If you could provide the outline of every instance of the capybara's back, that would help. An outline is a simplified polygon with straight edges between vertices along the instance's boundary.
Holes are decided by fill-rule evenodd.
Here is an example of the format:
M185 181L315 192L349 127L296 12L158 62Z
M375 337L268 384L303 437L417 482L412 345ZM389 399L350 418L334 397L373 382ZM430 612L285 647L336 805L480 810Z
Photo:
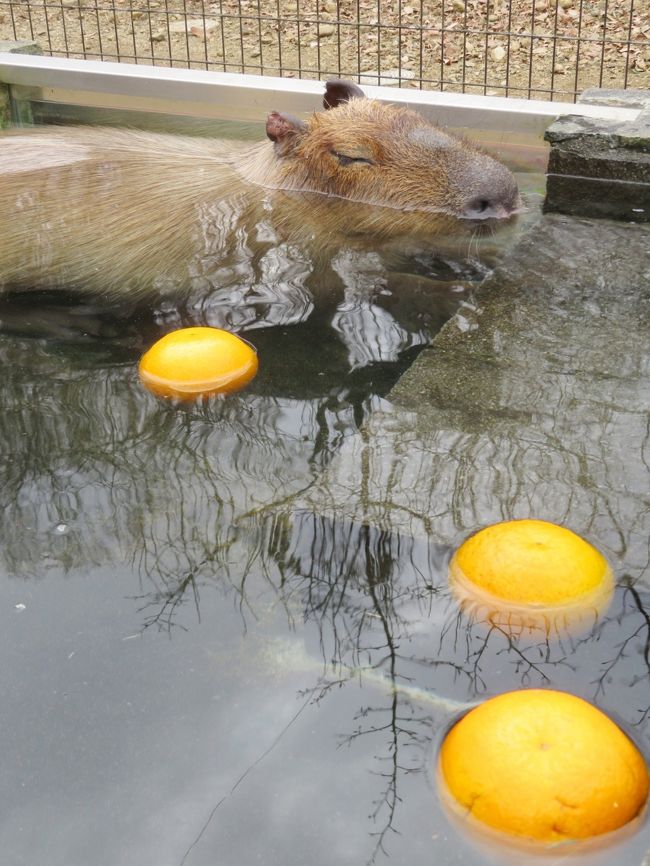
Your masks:
M187 277L193 239L198 231L197 216L202 200L223 196L228 185L238 182L225 157L229 148L222 143L197 138L103 128L61 127L11 132L0 140L0 278L2 285L19 288L55 287L141 293L160 287L181 288Z

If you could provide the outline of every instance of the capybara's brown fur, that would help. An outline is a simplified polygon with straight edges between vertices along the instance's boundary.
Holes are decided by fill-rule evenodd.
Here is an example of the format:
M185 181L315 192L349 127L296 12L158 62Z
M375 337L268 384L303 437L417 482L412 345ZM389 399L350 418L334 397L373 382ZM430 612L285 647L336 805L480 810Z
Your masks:
M283 243L306 245L313 255L331 253L344 246L380 247L410 236L428 239L507 221L522 205L514 178L506 168L485 153L430 124L416 112L367 99L355 84L328 82L324 101L326 109L304 121L274 112L267 119L267 142L251 145L182 136L109 128L57 127L12 131L0 137L0 288L73 288L109 295L177 294L201 287L203 281L214 287L218 268L228 268L259 233Z

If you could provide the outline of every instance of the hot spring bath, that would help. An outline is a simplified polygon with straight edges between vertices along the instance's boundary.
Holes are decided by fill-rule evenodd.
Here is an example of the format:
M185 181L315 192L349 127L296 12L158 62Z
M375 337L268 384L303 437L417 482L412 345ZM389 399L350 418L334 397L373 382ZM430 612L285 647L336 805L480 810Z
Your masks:
M61 302L47 294L2 303L2 572L0 579L4 753L0 837L6 862L75 866L141 863L236 866L252 864L471 863L540 861L540 855L491 848L448 817L437 798L435 761L440 739L460 708L512 688L551 687L579 694L613 715L644 751L648 744L648 479L649 232L640 226L539 215L541 176L521 170L527 153L542 153L541 145L521 150L513 165L531 210L518 229L480 259L444 254L412 262L411 272L391 277L376 298L360 342L358 326L331 328L339 310L341 283L327 283L315 308L279 303L282 284L305 285L303 272L285 265L266 240L240 268L241 320L232 321L235 293L180 312L171 302L150 310L107 309L100 303ZM505 518L530 516L561 522L592 541L609 559L617 584L610 607L577 632L546 636L463 614L446 584L446 569L453 550L476 528ZM260 372L247 389L222 400L178 406L156 399L139 386L136 365L142 351L159 333L203 316L218 324L243 324L259 352ZM647 825L570 859L582 866L612 862L640 866L650 842ZM16 111L96 120L95 110L17 88Z

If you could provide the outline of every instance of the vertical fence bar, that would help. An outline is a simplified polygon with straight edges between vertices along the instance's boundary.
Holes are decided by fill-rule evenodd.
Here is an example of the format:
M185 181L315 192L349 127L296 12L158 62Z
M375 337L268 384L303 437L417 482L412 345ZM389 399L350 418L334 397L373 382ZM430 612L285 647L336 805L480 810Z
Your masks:
M630 64L630 58L632 42L632 32L634 12L634 0L630 0L630 7L627 38L627 48L625 58L625 67L623 87L626 89L628 85L628 81Z
M81 0L77 8L79 20L79 24L82 49L85 53L86 47L86 42L82 12L85 7L83 5L84 0Z
M321 19L318 0L315 1L316 41L317 70L322 70L321 51Z
M12 27L13 38L14 40L18 39L18 31L16 25L15 15L14 10L14 2L10 0L9 5L10 14Z
M444 92L445 86L445 73L444 69L445 51L445 0L441 0L440 15L440 90Z
M226 45L225 38L226 20L224 16L223 4L223 0L219 0L219 11L221 35L221 41L222 63L223 71L226 71Z
M47 0L44 0L43 6L44 18L48 44L51 51L52 47L52 35L51 31L49 18L48 13L48 5Z
M130 20L130 26L133 48L133 53L134 63L138 65L138 54L135 31L135 24L132 7L129 7L128 11Z
M337 43L337 77L341 78L342 72L342 61L341 44L342 40L341 35L341 13L340 0L336 0L336 21Z
M511 61L512 39L512 3L508 3L507 33L506 46L506 66L505 79L506 83L504 95L507 97L510 92L510 73Z
M553 92L556 73L556 66L558 34L558 20L560 5L558 1L555 5L553 32L553 42L551 64L551 90Z
M300 5L300 0L296 0L296 8L297 30L297 45L298 67L298 71L299 77L302 77L302 61L301 44L302 42L300 26L301 22Z
M146 16L147 18L147 25L149 36L150 57L146 58L154 65L155 65L153 44L154 45L153 37L153 33L151 19L151 13ZM133 8L134 7L130 6L131 18L133 30L135 34L135 20L133 16ZM149 5L150 0L148 0L149 11L151 7Z
M114 35L115 43L115 53L117 56L118 61L121 53L120 51L119 30L117 24L117 18L115 6L115 0L112 0L111 7L111 11ZM64 17L62 14L62 23L65 28Z
M484 74L483 95L487 94L488 76L488 61L489 49L490 23L490 4L489 0L485 0L485 28L484 51Z
M281 13L280 0L276 0L276 13L277 39L278 61L278 73L281 77L283 74L283 57L282 53L283 49L282 44L282 18Z
M462 56L461 90L464 94L466 91L466 86L467 68L466 64L467 48L467 3L465 3L463 13L463 33Z
M424 45L425 33L424 10L424 0L420 0L419 15L419 56L418 60L419 66L419 79L420 89L423 85L424 73Z
M245 61L244 44L243 23L242 0L238 0L238 9L239 13L237 17L239 30L239 39L240 61L240 68L243 73L245 70Z
M377 62L378 84L382 84L381 75L382 71L381 56L381 39L382 35L381 14L381 0L377 0L376 6L377 10Z
M102 33L102 27L100 19L99 10L99 6L98 4L99 0L95 0L95 17L97 26L98 44L100 59L104 60L104 55ZM47 0L46 1L45 7L47 10ZM49 31L49 25L48 28Z
M362 69L361 56L361 15L360 0L356 0L356 32L357 76L357 80L361 82L361 73Z
M171 27L171 14L169 6L169 0L163 0L163 12L162 16L164 21L166 33L167 55L167 62L171 67L173 64L172 34ZM185 56L187 65L190 66L190 47L188 27L188 12L186 0L182 0L182 22L185 24L182 35L185 47Z
M603 83L603 79L605 56L605 50L607 38L607 19L609 7L609 0L605 0L604 7L601 14L602 18L602 40L601 47L600 70L598 87L602 87Z
M402 0L397 0L397 86L402 87L402 35L404 32L402 18Z
M259 55L259 65L260 73L264 75L264 49L262 27L262 12L260 4L260 0L256 0L257 16L256 20L257 24L257 35Z
M203 41L203 66L207 71L209 68L209 63L208 42L209 36L208 21L206 17L207 12L206 11L205 0L200 0L200 6L203 25L203 33L201 37Z
M578 26L576 48L576 57L574 79L574 94L578 93L579 76L580 62L582 43L581 35L582 37L583 8L583 0L580 0L579 7Z
M532 91L532 80L534 57L535 29L536 0L532 0L531 21L530 44L528 64L528 81L527 98L530 99Z

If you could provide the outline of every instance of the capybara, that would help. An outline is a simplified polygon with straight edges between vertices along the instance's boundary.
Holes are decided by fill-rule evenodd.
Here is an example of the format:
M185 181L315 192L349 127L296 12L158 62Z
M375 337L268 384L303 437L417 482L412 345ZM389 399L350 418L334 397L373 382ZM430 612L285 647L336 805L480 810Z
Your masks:
M12 130L0 137L0 289L67 289L116 297L178 296L219 286L259 237L305 250L310 258L344 249L381 249L400 246L408 236L429 243L443 235L472 232L507 222L522 207L517 185L509 170L479 149L433 125L414 111L368 99L357 85L337 80L327 82L323 110L304 120L273 111L267 118L265 141L254 145L125 129L68 126Z

